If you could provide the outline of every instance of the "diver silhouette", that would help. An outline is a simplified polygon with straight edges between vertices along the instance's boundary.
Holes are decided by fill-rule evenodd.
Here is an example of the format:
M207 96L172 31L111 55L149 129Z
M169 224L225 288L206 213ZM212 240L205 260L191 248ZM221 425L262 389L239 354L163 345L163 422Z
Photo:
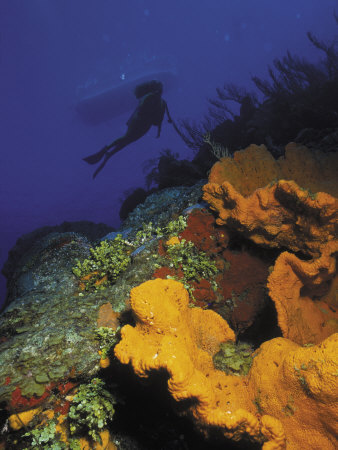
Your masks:
M94 179L104 167L109 159L115 154L131 143L139 139L147 133L152 126L158 127L157 138L160 138L161 128L165 113L167 114L169 124L173 122L170 116L167 104L162 97L163 87L162 83L156 80L152 80L135 86L134 93L139 102L137 107L127 122L127 131L123 136L115 140L110 144L106 146L96 153L82 159L89 164L95 164L99 162L103 159L103 161L93 174Z

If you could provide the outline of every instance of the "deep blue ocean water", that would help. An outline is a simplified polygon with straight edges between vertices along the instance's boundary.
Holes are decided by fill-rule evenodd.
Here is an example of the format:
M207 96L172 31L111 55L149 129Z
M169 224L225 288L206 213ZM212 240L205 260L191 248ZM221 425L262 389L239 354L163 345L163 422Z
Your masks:
M75 108L82 96L95 94L112 86L121 87L130 80L146 74L166 70L175 75L175 82L171 89L164 87L164 96L174 119L202 120L207 111L207 99L215 96L215 88L230 82L252 89L251 75L266 76L268 64L288 51L316 62L321 55L308 41L305 32L310 31L323 40L332 38L337 30L332 11L338 11L338 0L173 0L166 2L159 0L99 0L1 0L0 5L0 246L0 267L6 261L8 252L21 235L42 226L59 224L64 221L89 220L119 227L119 210L125 191L145 185L144 163L169 148L184 158L192 158L193 154L168 123L164 122L161 138L157 140L154 128L145 136L114 156L96 180L92 180L93 168L83 162L81 158L96 151L125 132L125 124L133 109L116 110L112 119L94 125L83 121ZM5 293L5 279L1 276L1 302Z

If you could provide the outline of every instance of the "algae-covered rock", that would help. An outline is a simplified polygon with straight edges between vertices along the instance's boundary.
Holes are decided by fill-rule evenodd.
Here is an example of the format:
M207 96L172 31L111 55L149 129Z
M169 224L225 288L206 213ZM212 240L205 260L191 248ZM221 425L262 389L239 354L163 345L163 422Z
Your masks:
M146 243L143 250L133 257L128 270L117 279L114 285L108 286L103 291L81 292L79 285L79 281L72 271L77 261L89 258L91 245L85 237L74 233L51 233L33 244L27 253L22 255L18 264L14 267L9 290L10 303L0 317L0 401L10 405L13 410L20 410L43 401L48 397L53 389L68 382L68 380L89 379L97 374L100 369L99 343L96 336L98 310L102 304L110 302L115 312L124 311L131 288L149 279L154 271L156 262L152 255L157 251L157 240Z
M150 221L157 226L165 226L173 217L177 216L185 209L199 202L202 197L202 187L205 181L201 181L190 187L186 186L181 186L163 189L150 195L146 198L145 202L139 205L132 211L124 222L122 229L138 227L140 223L146 223Z
M26 256L35 245L45 237L54 233L62 234L67 233L76 233L84 237L90 242L94 242L100 239L101 237L114 230L114 228L102 223L94 223L90 221L82 221L68 222L66 221L61 224L54 226L44 226L25 234L19 238L13 248L9 251L8 258L1 271L7 280L8 293L11 293L13 277L15 278L16 269L21 265L21 259ZM7 297L6 302L6 306L12 299Z

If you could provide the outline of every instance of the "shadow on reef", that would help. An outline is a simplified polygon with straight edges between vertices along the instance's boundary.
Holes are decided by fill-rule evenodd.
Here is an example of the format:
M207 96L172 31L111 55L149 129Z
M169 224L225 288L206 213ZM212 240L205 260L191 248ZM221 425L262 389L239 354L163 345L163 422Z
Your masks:
M111 373L106 381L116 385L122 401L117 405L111 429L113 435L118 437L122 445L121 448L149 450L242 450L257 450L261 447L251 442L237 444L233 441L225 441L223 436L217 432L216 428L209 439L205 438L202 433L193 426L192 421L185 417L180 417L174 412L180 410L180 405L173 401L168 392L167 387L168 376L166 372L152 373L146 381L140 381L136 379L130 367L121 366L115 359L112 363ZM124 436L128 436L128 448L125 440Z
M264 300L262 300L262 305L258 313L254 317L252 324L242 330L238 330L235 318L236 316L230 322L231 327L237 331L237 341L240 342L249 343L255 350L264 342L277 337L281 337L282 333L278 325L276 308L269 296L266 288L264 288ZM230 240L228 246L228 248L231 252L240 254L244 250L249 255L256 256L264 263L271 266L281 252L280 250L272 249L258 248L253 243L248 240L244 240L234 234ZM241 266L241 271L243 270Z
M206 178L211 167L220 157L229 155L252 144L265 144L273 156L277 158L284 155L284 147L290 140L324 152L336 151L338 143L338 62L337 39L327 42L321 41L308 31L307 36L312 45L321 52L324 57L319 63L312 63L289 52L282 58L273 60L273 66L268 67L269 79L262 79L256 76L251 77L258 92L250 92L229 82L222 88L217 88L217 99L210 99L209 115L199 124L194 124L187 120L182 120L177 130L187 146L194 150L195 154L192 160L179 160L178 155L168 150L163 151L157 159L149 160L145 165L147 189L137 188L131 193L127 193L119 214L123 220L133 208L144 201L145 197L156 190L177 186L190 186L202 179ZM233 113L234 105L239 108L239 115ZM338 16L334 15L334 18L338 25ZM150 189L151 184L157 187Z

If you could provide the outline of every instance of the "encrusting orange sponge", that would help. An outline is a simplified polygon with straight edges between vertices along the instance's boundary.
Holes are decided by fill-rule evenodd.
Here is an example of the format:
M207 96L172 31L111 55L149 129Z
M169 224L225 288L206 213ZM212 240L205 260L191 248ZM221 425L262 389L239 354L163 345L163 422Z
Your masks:
M225 157L216 162L210 171L209 182L221 185L224 181L228 181L241 195L246 196L250 195L257 189L265 186L274 181L282 179L287 180L293 180L299 185L313 193L320 192L326 192L331 195L337 197L338 193L338 152L324 153L320 151L310 150L305 146L295 143L289 143L285 148L285 155L276 160L263 144L259 146L252 144L245 149L234 152L233 158L229 157Z
M318 345L307 347L302 347L287 339L281 338L273 339L262 344L257 353L248 376L248 388L250 392L256 392L255 400L263 412L267 411L282 422L287 438L287 450L314 449L336 450L338 443L337 439L338 433L338 334L335 333Z
M338 251L338 241L331 241L321 247L321 257L307 261L303 261L293 254L285 251L277 258L273 270L268 279L269 294L275 305L278 317L278 323L284 337L302 345L318 343L332 334L338 331L338 309L337 286L338 278L336 270L336 255Z
M175 400L196 399L191 405L190 411L202 428L216 426L222 428L225 436L238 441L245 436L255 441L269 440L263 449L284 449L284 432L281 423L273 417L264 416L259 420L255 415L255 406L247 394L245 385L240 377L226 375L222 372L214 369L212 357L218 350L220 343L234 339L235 335L226 322L214 311L188 307L189 300L188 293L182 284L173 280L157 279L145 282L131 291L130 303L136 319L136 327L124 326L121 331L122 340L115 346L115 355L124 364L131 363L136 374L141 377L147 377L151 370L166 369L169 375L168 388Z
M263 444L263 450L281 450L316 449L335 450L337 444L338 404L338 367L337 354L338 334L332 335L320 344L305 348L285 338L278 338L265 342L254 354L254 362L247 377L230 376L214 368L212 358L221 342L234 339L234 334L225 321L213 311L188 307L188 294L181 283L173 280L156 279L142 284L131 291L131 304L136 320L136 326L125 325L121 330L122 340L115 346L115 355L124 364L130 363L138 376L147 377L151 371L165 369L169 376L168 387L173 398L178 401L189 399L194 400L182 405L201 429L208 433L217 427L225 437L238 441L245 438Z
M33 419L36 416L42 411L42 407L40 407L21 412L22 413L12 414L9 418L9 426L14 430L19 430L23 427L27 426Z
M338 219L338 202L336 198L323 192L319 192L315 195L310 194L292 181L280 180L274 184L258 189L248 197L242 196L229 182L224 181L221 185L210 183L203 187L204 192L203 199L209 203L212 210L217 211L219 216L216 221L218 225L227 225L230 229L234 229L257 244L277 248L286 248L294 252L300 251L307 255L319 256L321 246L327 242L336 238Z

